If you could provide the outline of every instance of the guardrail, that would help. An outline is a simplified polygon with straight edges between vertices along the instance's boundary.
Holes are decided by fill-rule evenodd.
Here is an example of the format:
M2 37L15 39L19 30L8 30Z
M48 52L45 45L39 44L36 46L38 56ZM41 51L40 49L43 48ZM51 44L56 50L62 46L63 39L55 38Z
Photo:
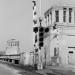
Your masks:
M34 54L30 53L22 53L18 54L8 55L4 55L0 56L0 60L2 61L9 62L15 64L20 64L25 66L28 65L34 66Z
M19 64L20 58L20 54L15 54L13 55L4 55L0 56L0 60L10 62L15 64Z

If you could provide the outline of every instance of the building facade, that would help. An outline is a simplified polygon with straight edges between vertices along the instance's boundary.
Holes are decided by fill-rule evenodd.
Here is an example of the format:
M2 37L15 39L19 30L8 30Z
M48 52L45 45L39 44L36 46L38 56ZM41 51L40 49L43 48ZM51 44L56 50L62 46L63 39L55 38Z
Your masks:
M53 6L48 10L46 11L44 15L45 17L45 25L50 27L50 32L49 30L50 35L45 38L44 39L44 44L45 58L46 56L45 60L45 63L48 65L58 65L56 64L63 65L69 64L71 65L75 65L75 7L69 6Z
M32 52L24 52L20 54L20 62L19 63L23 65L32 65L33 67L34 63L34 53Z
M17 54L19 54L19 41L18 41L15 39L11 39L7 41L6 51L6 55Z

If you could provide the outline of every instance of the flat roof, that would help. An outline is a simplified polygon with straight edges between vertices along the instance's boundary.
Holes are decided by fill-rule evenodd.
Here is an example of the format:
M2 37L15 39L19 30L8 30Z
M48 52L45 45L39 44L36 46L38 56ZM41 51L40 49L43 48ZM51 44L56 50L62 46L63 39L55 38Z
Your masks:
M50 14L52 10L60 10L64 8L68 8L66 9L73 8L71 9L75 10L75 7L71 6L73 5L53 5L55 6L51 6L44 14L45 18L48 14Z

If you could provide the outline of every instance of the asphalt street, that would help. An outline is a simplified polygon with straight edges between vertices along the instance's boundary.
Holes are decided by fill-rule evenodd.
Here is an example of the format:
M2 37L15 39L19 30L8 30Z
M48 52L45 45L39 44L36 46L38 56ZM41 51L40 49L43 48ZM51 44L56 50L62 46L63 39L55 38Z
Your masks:
M19 74L18 74L18 70L12 68L4 64L1 64L0 62L0 75L21 75Z
M75 75L75 68L72 68L72 70L68 68L64 68L64 69L61 67L60 66L61 69L56 68L58 69L54 68L51 67L45 70L40 70L39 73L38 73L34 71L30 71L23 68L21 68L17 66L10 63L5 62L1 61L0 62L0 75ZM44 73L41 73L42 72Z
M34 72L25 70L23 67L23 69L17 66L13 65L10 63L5 62L1 61L0 62L0 75L41 75L41 74Z

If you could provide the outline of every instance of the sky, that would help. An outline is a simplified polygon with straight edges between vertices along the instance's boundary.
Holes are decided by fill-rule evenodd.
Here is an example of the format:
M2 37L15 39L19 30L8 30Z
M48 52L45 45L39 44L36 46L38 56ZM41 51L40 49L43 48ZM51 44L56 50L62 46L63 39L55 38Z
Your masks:
M29 51L33 50L33 22L32 18L33 20L32 14L33 16L32 11L33 11L32 8L32 0L0 0L0 50L5 50L7 40L11 39L15 39L20 41L20 50L23 51ZM41 0L41 13L43 17L44 12L53 5L58 4L66 4L75 6L75 0Z
M0 50L5 50L7 40L11 39L15 39L20 41L20 50L23 51L28 51L32 49L33 44L31 43L33 43L32 40L33 38L32 33L33 35L32 30L32 4L30 0L0 0Z

